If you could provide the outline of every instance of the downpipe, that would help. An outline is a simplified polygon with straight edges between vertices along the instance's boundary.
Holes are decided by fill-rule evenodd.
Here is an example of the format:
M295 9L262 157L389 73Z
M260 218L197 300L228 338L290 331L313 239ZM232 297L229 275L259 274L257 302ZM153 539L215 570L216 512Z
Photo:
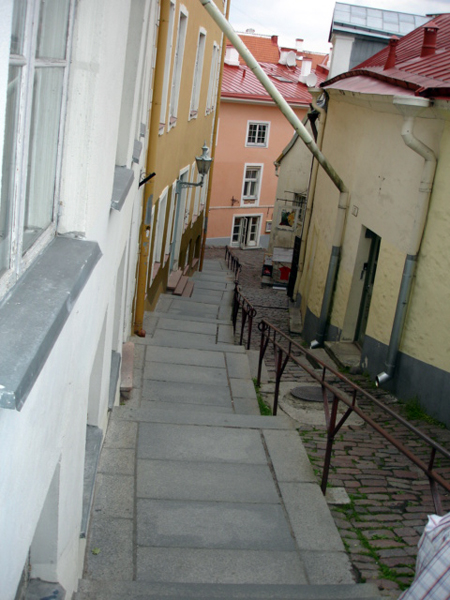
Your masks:
M425 163L423 167L412 233L405 262L389 345L385 365L386 370L376 375L375 382L377 387L384 385L393 378L410 298L420 248L424 232L437 163L437 159L433 151L414 136L413 131L415 116L430 104L429 100L419 98L409 99L394 96L394 104L404 116L404 120L401 134L405 144L415 152L425 159Z

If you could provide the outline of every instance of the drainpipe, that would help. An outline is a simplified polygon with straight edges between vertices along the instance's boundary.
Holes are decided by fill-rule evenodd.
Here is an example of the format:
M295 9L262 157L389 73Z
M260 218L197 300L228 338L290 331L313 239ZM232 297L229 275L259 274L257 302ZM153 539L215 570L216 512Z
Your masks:
M406 145L425 159L419 189L418 199L416 205L412 234L408 246L392 330L385 364L386 370L378 375L375 381L377 386L383 385L390 380L393 376L406 316L420 248L424 232L437 162L436 156L432 150L414 136L413 131L415 117L431 104L429 99L413 97L394 97L393 103L399 111L403 114L404 118L401 135Z
M151 108L147 154L146 169L147 173L155 171L157 150L163 79L164 73L165 49L167 44L170 2L161 2L160 23L158 30L156 62L153 85L153 103ZM150 236L151 228L151 214L155 184L155 179L150 179L144 186L144 202L140 233L136 296L133 332L140 337L145 337L146 333L142 326L144 317L147 277L149 263L151 242Z
M317 335L317 339L314 343L316 347L323 344L324 335L335 281L348 203L349 192L344 183L330 163L322 153L300 120L269 78L231 26L211 0L200 0L200 2L218 25L260 82L310 151L325 171L339 191L338 213L333 238L333 245L325 287Z

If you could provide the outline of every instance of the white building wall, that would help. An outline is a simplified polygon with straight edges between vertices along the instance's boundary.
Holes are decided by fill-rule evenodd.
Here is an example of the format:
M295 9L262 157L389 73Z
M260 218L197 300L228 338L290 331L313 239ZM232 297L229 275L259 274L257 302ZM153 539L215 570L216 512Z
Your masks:
M0 516L0 600L14 600L19 582L31 548L31 576L60 582L70 599L81 573L83 544L80 540L86 429L88 418L89 387L99 342L104 344L99 396L88 421L105 431L107 424L111 351L120 347L130 328L137 244L142 202L142 190L137 189L141 169L145 169L146 139L142 138L143 147L139 164L133 163L130 153L143 115L148 114L151 100L151 75L145 70L153 64L158 6L157 0L138 2L134 0L80 0L76 5L74 33L61 182L61 217L58 224L58 233L98 242L102 256L78 298L25 402L21 411L0 408L0 497L2 501ZM121 141L125 166L134 171L134 181L121 210L115 211L110 208L118 145L123 85L125 75L129 17L132 4L143 6L145 22L141 32L149 37L137 45L139 65L134 82L133 104L127 140L123 130ZM12 0L3 0L0 7L0 115L4 115L6 93ZM3 148L4 119L0 117L0 154ZM145 106L135 106L136 95L144 101ZM115 300L120 303L119 315L115 309ZM146 90L142 93L142 82L145 77ZM116 290L118 281L123 289ZM122 263L123 273L117 273ZM106 315L106 329L102 335Z

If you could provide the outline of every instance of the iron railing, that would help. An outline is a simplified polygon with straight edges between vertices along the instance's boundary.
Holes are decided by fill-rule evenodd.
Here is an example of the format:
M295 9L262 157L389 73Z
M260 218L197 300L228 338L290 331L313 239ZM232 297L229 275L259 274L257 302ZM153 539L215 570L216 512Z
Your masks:
M241 309L240 339L239 344L242 345L244 341L244 335L246 324L247 326L247 335L246 348L250 349L251 340L253 325L253 321L256 316L257 312L251 303L242 293L237 280L235 282L234 298L232 312L233 331L235 335L236 333L237 324L239 309Z
M235 276L235 280L238 281L239 279L239 275L242 269L242 265L238 259L231 251L227 245L225 248L225 261L226 259L228 269L233 272Z
M341 373L318 359L314 355L264 319L257 325L261 333L261 338L258 371L258 386L261 382L261 373L264 356L269 343L273 345L276 377L273 414L277 412L280 381L288 361L294 362L321 386L327 430L327 438L321 486L322 491L325 495L331 462L333 443L336 435L351 414L355 413L420 469L428 478L436 513L443 514L438 484L450 493L450 483L435 471L436 455L450 459L450 452L448 451L376 398L350 380ZM415 442L420 438L429 453L428 464L382 427L358 405L358 400L363 400L377 407L410 431ZM338 420L339 402L348 407L342 417ZM336 381L344 385L349 394L336 387ZM315 370L305 358L319 365L320 369Z

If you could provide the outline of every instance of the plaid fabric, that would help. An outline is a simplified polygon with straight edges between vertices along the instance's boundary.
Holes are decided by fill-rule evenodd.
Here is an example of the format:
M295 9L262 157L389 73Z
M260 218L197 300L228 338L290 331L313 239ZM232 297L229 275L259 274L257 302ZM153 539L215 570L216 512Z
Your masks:
M426 526L418 544L418 554L416 564L416 574L411 587L402 594L398 600L450 600L450 513L444 516L430 515Z

